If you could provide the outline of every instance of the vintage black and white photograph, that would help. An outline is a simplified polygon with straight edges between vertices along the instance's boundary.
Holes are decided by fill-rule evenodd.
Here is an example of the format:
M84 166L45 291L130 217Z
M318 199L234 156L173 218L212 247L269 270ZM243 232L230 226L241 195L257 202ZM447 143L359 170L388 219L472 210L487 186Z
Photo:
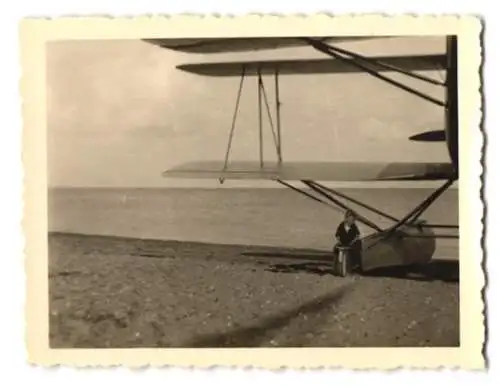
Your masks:
M347 34L318 36L299 33L295 36L237 37L163 37L155 34L132 38L94 39L53 39L45 44L47 185L48 339L50 349L211 348L459 348L461 344L461 242L460 180L462 123L458 58L461 38L460 34Z

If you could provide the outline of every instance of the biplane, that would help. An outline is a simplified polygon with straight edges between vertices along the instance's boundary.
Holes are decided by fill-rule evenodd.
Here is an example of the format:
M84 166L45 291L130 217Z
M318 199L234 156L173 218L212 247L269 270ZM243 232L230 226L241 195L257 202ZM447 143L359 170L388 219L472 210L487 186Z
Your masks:
M377 56L366 56L335 46L339 42L375 38L373 37L349 37L310 37L195 39L143 39L147 42L163 48L188 53L214 54L275 49L285 47L308 46L325 55L324 59L269 60L182 64L176 68L197 75L219 77L239 77L240 81L224 160L217 162L192 162L178 166L164 172L163 176L171 178L213 178L222 183L227 179L256 179L274 181L320 203L339 209L353 211L360 222L372 229L372 233L362 239L362 271L384 267L428 264L434 256L437 238L459 238L455 235L436 234L435 229L458 229L458 225L440 224L431 224L421 218L424 213L459 177L458 120L457 36L446 36L446 52L438 55ZM445 130L425 132L409 138L415 141L440 141L445 144L449 155L449 162L441 163L423 162L359 163L345 162L284 162L282 154L279 81L281 75L294 74L327 74L362 72L443 108L445 117ZM318 182L335 181L440 181L444 183L402 218L398 218ZM259 161L247 161L228 162L241 98L243 82L248 77L254 77L258 87L259 141ZM446 97L443 102L387 76L391 71L444 88ZM263 160L263 105L267 111L276 150L276 160L272 162ZM356 205L391 221L391 226L383 228L350 207L348 203ZM270 75L274 78L275 110L273 118L263 82L263 75ZM446 76L443 82L413 71L445 70ZM304 184L303 190L295 186L291 182Z

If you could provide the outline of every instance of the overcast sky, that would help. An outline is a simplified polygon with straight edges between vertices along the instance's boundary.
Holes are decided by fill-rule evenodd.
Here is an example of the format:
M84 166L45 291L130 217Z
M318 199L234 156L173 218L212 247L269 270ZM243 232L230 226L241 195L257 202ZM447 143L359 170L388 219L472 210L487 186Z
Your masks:
M69 41L50 43L47 50L49 177L49 186L171 186L182 182L162 179L161 173L170 167L185 162L204 159L223 160L236 97L239 78L210 78L182 72L174 67L183 63L210 61L301 58L321 58L326 57L310 48L285 49L268 52L215 55L182 54L139 41ZM334 161L447 161L448 157L443 143L420 144L408 141L408 136L426 130L443 129L443 109L366 74L336 74L330 75L281 76L283 152L285 160ZM232 159L258 159L257 92L255 78L249 78L245 84L234 140ZM338 45L365 54L378 55L444 53L445 38L392 38ZM444 101L443 89L403 77L390 75ZM273 161L270 127L266 126L266 158ZM274 100L272 79L265 79L269 99ZM443 79L443 71L426 72L435 79Z

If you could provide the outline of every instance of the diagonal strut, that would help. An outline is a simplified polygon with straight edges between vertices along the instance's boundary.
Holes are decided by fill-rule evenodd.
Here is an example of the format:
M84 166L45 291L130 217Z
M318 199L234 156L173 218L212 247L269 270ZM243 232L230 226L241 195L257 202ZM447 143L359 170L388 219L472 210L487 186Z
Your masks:
M332 47L322 42L319 42L309 38L305 38L306 42L307 42L314 48L319 51L351 65L358 68L363 70L369 74L390 84L422 98L437 105L444 107L446 104L441 101L416 90L415 90L408 86L383 75L372 69L354 60L349 60L341 55Z

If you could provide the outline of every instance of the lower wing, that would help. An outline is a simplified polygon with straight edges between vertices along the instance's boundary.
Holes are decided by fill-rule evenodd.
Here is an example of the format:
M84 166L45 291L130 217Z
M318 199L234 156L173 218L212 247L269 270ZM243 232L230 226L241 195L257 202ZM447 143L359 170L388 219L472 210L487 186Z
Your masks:
M235 179L288 180L349 181L397 181L412 180L416 181L431 180L443 180L453 178L455 174L452 164L448 163L405 163L401 162L389 163L311 162L289 162L281 164L275 163L261 166L259 162L245 161L232 162L226 168L223 161L190 162L163 172L163 176L171 178L214 179Z

